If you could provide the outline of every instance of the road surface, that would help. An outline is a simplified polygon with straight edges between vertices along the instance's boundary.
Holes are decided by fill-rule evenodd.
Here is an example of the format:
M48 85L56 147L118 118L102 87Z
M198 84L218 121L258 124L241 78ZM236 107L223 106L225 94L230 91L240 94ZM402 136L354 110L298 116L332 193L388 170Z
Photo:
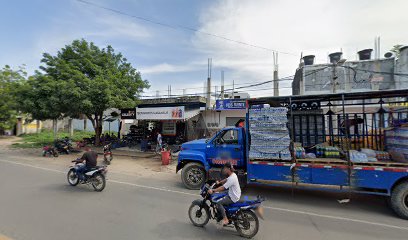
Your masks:
M0 239L31 240L95 239L102 240L167 239L241 239L233 228L224 228L211 221L205 228L198 228L191 225L187 215L187 210L192 200L198 198L197 192L184 189L180 182L180 176L175 174L159 173L149 176L134 176L116 173L110 173L106 189L100 193L94 192L90 187L84 186L72 187L67 184L65 174L68 168L55 164L51 165L44 162L37 162L26 156L15 156L9 152L0 156ZM408 221L397 218L387 207L383 198L368 196L354 196L349 204L340 204L337 200L346 196L317 192L296 190L293 197L291 190L282 189L251 187L245 194L254 195L261 194L269 199L264 203L266 219L261 222L260 231L254 239L298 240L343 239L408 239Z

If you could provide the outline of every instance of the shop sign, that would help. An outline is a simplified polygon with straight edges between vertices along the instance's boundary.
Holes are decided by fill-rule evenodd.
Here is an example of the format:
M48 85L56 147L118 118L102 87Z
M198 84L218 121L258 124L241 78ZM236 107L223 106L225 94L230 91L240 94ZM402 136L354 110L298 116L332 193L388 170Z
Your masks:
M226 99L222 100L216 100L216 110L236 110L245 109L246 107L246 100L244 99Z
M168 107L146 108L136 108L136 119L141 120L183 120L185 115L185 110L184 106L180 106L176 107Z
M168 136L175 136L176 134L176 122L169 122L167 121L162 123L162 134Z
M121 109L121 119L136 119L136 113L135 108L130 108L132 109Z

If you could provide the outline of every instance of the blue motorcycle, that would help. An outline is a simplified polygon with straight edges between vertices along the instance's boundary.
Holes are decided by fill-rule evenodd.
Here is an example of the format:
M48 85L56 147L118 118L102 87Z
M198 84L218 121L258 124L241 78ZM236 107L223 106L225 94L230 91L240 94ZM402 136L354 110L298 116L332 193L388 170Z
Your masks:
M251 238L255 236L259 229L259 220L257 214L263 219L263 209L261 204L264 200L263 198L258 196L255 200L241 200L238 202L225 207L228 219L229 219L229 225L234 225L240 236L247 238ZM225 192L221 193L208 194L208 190L213 189L216 184L210 181L201 187L200 195L203 197L203 200L198 199L193 201L188 211L190 219L194 226L203 227L208 223L210 219L215 219L218 223L223 219L222 215L217 211L216 201L224 197L229 193Z

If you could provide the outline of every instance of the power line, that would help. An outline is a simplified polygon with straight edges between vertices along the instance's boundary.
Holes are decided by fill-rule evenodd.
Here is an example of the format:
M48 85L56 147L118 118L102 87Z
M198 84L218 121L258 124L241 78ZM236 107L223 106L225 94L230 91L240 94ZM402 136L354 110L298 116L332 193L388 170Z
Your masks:
M98 4L84 0L75 0L78 2L85 4L102 9L122 15L143 21L169 28L178 30L180 29L198 33L217 38L243 45L268 51L278 53L295 56L298 57L298 54L291 53L289 52L280 51L273 49L241 41L230 38L224 36L203 31L191 27L180 25L173 25L143 17L129 14L125 12Z
M175 94L170 96L171 97L190 96L204 95L208 93L206 92L198 92L200 93L182 94ZM261 91L274 90L274 87L268 87L270 88L265 88L251 89L243 91L234 91L237 92L248 92ZM325 84L306 84L305 87L314 87L330 85L333 83L327 83ZM290 86L279 87L279 89L292 89L292 87ZM145 95L141 97L157 97L157 95L152 96L148 95ZM380 82L383 83L396 83L392 81L383 81L385 82ZM164 96L168 96L169 95L159 95L160 97ZM246 88L253 87L251 86L246 86ZM341 83L345 85L347 83ZM408 82L408 81L404 81L404 82ZM367 82L365 83L369 83L371 82ZM338 85L340 85L339 82ZM231 90L233 89L228 89Z
M233 85L237 86L247 84L253 84L258 85L256 84L262 85L266 83L269 83L274 80L267 80L269 81L255 82L240 83L236 84L226 84L223 86L233 86ZM291 78L295 76L293 75L291 76L289 76L281 78L274 81L292 81L295 79ZM196 87L192 88L184 88L172 89L175 90L184 90L197 89L201 89L204 87ZM159 91L168 91L166 90L153 90L145 92L146 93L154 92ZM236 89L245 88L243 87L237 87L239 88L234 88ZM227 89L223 91L231 90L232 89Z

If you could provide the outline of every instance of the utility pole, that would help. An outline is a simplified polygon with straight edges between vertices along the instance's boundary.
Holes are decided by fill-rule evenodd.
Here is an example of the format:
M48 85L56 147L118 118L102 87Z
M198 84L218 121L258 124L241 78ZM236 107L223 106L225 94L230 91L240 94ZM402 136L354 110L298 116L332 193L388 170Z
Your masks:
M232 99L234 99L235 86L234 79L233 82L233 86L232 95Z
M221 98L223 101L224 97L224 72L222 69L221 74Z
M332 93L336 93L337 78L336 73L336 63L333 63L332 72L332 80L333 78L332 87Z
M208 60L208 71L207 86L206 91L207 89L206 100L206 105L207 109L209 109L211 104L211 72L212 64L212 60L210 57Z
M279 85L278 68L278 53L273 52L274 69L273 76L273 83L274 95L275 97L279 96Z

